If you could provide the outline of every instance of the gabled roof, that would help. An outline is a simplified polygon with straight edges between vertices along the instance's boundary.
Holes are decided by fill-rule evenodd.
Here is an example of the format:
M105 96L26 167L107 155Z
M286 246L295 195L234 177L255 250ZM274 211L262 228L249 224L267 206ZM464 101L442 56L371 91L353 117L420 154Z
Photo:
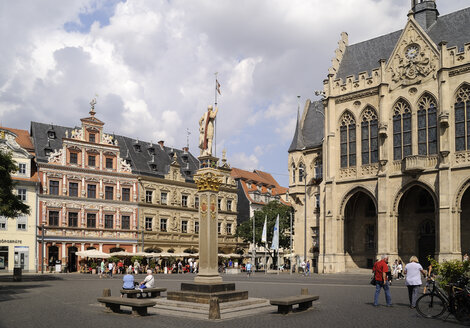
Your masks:
M388 60L393 51L395 46L398 41L403 30L399 30L391 33L355 44L347 46L335 78L340 78L344 80L349 76L354 75L357 79L357 74L363 72L370 72L374 69L379 68L379 60L382 59ZM460 49L465 44L470 42L470 35L469 31L470 21L470 7L442 16L438 17L436 22L425 31L437 46L442 41L448 41L447 47L452 47L456 46Z
M242 188L246 196L250 202L256 204L265 205L265 202L256 201L250 196L250 192L259 192L260 194L264 194L269 193L273 196L277 196L285 194L289 188L281 187L271 174L260 170L255 170L252 172L236 168L232 168L231 175L233 179L239 179ZM280 202L286 205L291 205L287 202L286 202L280 198ZM268 191L268 188L271 188L271 192ZM247 185L248 182L251 185ZM260 190L257 188L260 187Z
M297 125L293 140L289 148L288 152L319 147L322 145L324 133L324 120L323 111L324 109L322 101L313 101L307 100L306 107L306 112L303 113L301 120L297 119Z
M30 152L34 152L34 147L31 140L29 133L27 130L18 129L6 127L1 127L2 129L10 131L16 135L15 139L18 144L27 151Z
M180 164L180 171L183 177L188 181L192 181L194 173L199 167L199 162L191 153L181 150L168 147L162 147L158 144L151 144L150 142L142 141L119 135L113 135L114 139L118 141L121 158L125 160L129 159L131 163L132 173L163 178L169 171L175 153L176 155L178 164ZM62 148L62 138L64 138L67 130L70 137L72 130L77 128L65 127L56 125L52 126L56 136L54 139L49 139L47 133L51 126L47 124L35 122L31 122L31 133L38 162L47 163L47 158L45 154L45 148L49 147L54 151ZM153 148L154 155L149 151L149 148ZM140 152L137 148L136 145L140 147ZM156 167L152 168L153 163Z

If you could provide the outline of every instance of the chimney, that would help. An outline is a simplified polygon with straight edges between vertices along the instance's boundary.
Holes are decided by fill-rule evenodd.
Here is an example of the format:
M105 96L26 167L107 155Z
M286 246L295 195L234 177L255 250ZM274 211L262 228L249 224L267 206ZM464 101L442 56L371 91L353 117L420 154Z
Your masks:
M412 0L412 10L414 13L414 18L420 25L424 30L428 30L430 26L436 22L439 15L435 1L436 0Z
M189 147L184 147L181 149L185 152L183 153L188 153L189 151Z
M158 141L158 143L163 151L164 147L164 142L165 141L162 140Z

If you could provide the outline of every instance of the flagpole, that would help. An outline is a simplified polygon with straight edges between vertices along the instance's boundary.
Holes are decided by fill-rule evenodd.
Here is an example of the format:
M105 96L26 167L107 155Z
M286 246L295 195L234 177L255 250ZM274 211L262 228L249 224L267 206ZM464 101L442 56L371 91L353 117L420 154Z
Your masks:
M217 116L214 120L214 157L218 156L217 155L216 149L217 143L217 126L216 124L217 120ZM217 80L218 72L216 72L215 75L215 106L214 111L216 107L217 109L217 92L218 94L217 87Z
M256 258L255 260L256 253L255 248L256 250L255 241L255 216L253 216L253 240L252 257L252 265L254 265L254 269L256 272Z

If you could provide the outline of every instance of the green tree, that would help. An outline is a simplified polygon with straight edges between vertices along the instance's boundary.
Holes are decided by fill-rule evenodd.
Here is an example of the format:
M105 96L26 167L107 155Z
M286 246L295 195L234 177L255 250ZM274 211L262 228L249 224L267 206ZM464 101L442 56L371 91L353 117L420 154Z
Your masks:
M290 244L290 213L292 212L292 208L283 204L278 201L271 201L260 210L254 211L255 229L255 243L258 245L265 245L261 241L265 218L267 218L267 242L270 247L273 239L273 231L277 216L279 215L279 248L289 248ZM253 217L249 220L241 223L237 229L237 236L241 238L246 242L253 242ZM269 251L270 256L272 256L271 251Z
M8 154L0 152L0 215L11 218L19 216L21 214L29 214L30 212L29 206L25 204L13 193L13 189L15 184L11 176L12 173L17 171L18 167L13 160L11 154Z

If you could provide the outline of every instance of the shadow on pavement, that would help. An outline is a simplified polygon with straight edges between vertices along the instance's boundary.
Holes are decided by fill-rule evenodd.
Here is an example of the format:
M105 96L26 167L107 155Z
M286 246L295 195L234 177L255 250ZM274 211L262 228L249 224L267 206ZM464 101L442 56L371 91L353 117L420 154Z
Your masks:
M30 289L34 288L49 287L48 285L39 284L31 285L15 284L11 284L13 285L4 286L0 286L0 302L2 302L11 300L16 299L18 294L19 295L25 293Z

